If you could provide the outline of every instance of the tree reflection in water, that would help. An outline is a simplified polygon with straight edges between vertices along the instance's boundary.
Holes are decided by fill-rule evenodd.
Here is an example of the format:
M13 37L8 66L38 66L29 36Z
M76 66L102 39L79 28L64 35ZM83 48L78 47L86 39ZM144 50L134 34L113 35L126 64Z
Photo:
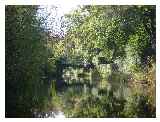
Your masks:
M68 117L119 117L138 116L144 114L143 116L147 117L151 115L151 116L154 115L154 111L150 111L150 105L146 104L145 103L145 101L148 99L144 97L143 98L143 94L134 94L133 90L130 86L130 80L131 76L128 74L123 73L119 71L115 71L108 73L108 74L105 78L101 76L100 72L96 69L91 69L87 72L82 69L78 69L66 68L63 72L63 76L62 74L64 84L62 88L53 96L53 106L58 108L57 109L45 112L40 112L35 113L35 117L41 117L46 118L51 117L56 118L61 117L59 118ZM136 111L140 105L145 108L139 113ZM146 109L150 113L147 115L145 114ZM144 88L140 88L143 89L142 93L144 92ZM141 104L144 100L144 105L142 104Z

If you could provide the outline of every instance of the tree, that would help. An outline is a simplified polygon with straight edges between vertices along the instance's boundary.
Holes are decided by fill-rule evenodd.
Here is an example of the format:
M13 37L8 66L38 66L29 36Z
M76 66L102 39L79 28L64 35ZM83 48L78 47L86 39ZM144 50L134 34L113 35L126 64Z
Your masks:
M43 108L45 100L48 96L49 82L42 77L46 77L44 72L43 67L48 61L47 52L43 28L39 25L43 24L38 20L36 14L39 6L6 6L6 19L5 17L6 22L6 26L5 30L6 38L5 42L6 42L5 52L6 62L6 99L6 117L31 117L32 113L35 108Z
M155 56L155 6L83 6L76 11L72 14L66 16L70 22L71 26L68 30L65 40L67 44L66 45L72 46L68 49L68 53L72 55L72 57L76 55L80 55L88 60L92 60L93 57L97 55L102 56L109 60L114 62L117 60L122 59L122 60L126 58L126 47L132 48L135 52L141 59L142 64L145 64L148 56ZM96 49L101 50L97 53Z

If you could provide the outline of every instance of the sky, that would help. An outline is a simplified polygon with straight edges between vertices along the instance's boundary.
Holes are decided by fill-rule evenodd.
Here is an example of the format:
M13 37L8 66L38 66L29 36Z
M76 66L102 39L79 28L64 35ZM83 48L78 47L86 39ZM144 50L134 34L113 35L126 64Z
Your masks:
M60 4L62 5L42 5L39 7L44 9L40 9L39 12L39 16L42 16L46 18L44 26L48 29L55 34L59 34L58 35L61 33L65 32L66 29L65 28L61 28L61 24L62 24L64 18L63 17L64 15L69 13L78 8L78 6L74 4L70 4L64 5Z

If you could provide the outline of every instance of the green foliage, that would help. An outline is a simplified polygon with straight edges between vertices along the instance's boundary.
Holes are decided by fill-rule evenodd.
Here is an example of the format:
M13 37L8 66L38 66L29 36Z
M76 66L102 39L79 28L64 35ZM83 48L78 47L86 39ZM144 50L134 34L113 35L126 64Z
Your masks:
M66 33L63 38L59 35L53 38L51 33L43 28L43 22L37 14L38 6L6 6L6 29L5 27L6 35L6 92L6 117L32 117L33 110L40 111L46 111L50 108L59 109L63 109L66 116L69 117L155 117L155 105L154 101L155 87L155 69L150 65L155 64L155 6L92 6L88 5L79 8L71 13L72 14L65 15L65 18L67 29ZM131 85L140 80L146 80L148 87L147 93L136 92L136 95L128 92L139 88ZM124 97L119 97L115 92L119 93ZM63 83L64 77L68 80ZM125 88L130 90L129 91L125 91ZM129 95L123 95L125 92ZM112 87L108 90L109 85Z
M43 108L48 95L49 83L46 79L46 75L44 70L47 63L47 51L45 45L45 37L43 37L43 32L44 34L43 28L40 27L41 22L36 18L36 12L39 6L6 6L6 26L5 30L6 38L6 45L5 50L6 48L5 56L6 54L6 117L32 117L32 111L36 108Z
M127 104L126 102L124 109L125 107L124 111L124 115L127 117L142 117L146 118L149 117L149 118L151 117L155 117L155 108L153 108L151 104L148 102L148 98L145 96L137 94L130 96L127 101Z
M147 63L148 66L148 58L146 57L151 57L155 59L155 49L154 45L155 33L155 6L84 6L70 14L66 15L66 19L67 19L70 25L63 41L63 52L69 61L70 62L75 64L77 60L81 62L85 61L90 63L91 62L97 66L92 72L91 76L93 81L95 80L97 81L95 85L99 85L98 84L100 77L106 78L106 79L111 85L111 91L119 93L122 97L117 97L117 94L109 96L98 97L93 95L90 93L86 95L76 94L76 90L72 89L65 92L64 99L64 110L67 117L156 117L154 112L155 108L148 103L149 98L140 94L138 94L135 96L130 93L132 91L128 88L129 83L135 78L141 80L139 76L142 76L143 74L142 70ZM100 66L99 62L104 63L108 61L113 63L109 63L110 71L107 71L107 67ZM104 61L100 61L100 58L106 59ZM117 62L117 70L115 71L115 66ZM140 88L134 87L134 90ZM126 97L131 96L128 98Z
M78 55L82 55L82 57L88 60L92 60L92 58L98 53L92 50L96 49L94 48L98 48L102 50L97 54L104 56L109 60L124 59L126 56L127 51L125 50L129 44L129 47L133 52L139 56L142 63L145 63L145 57L155 55L152 47L153 47L152 41L153 41L150 30L155 31L154 25L156 20L153 18L155 11L154 6L85 6L74 12L74 13L67 16L68 21L70 21L72 26L68 31L65 40L68 45L73 45L67 51L66 53L71 54L73 58L73 56ZM83 18L80 22L80 18Z

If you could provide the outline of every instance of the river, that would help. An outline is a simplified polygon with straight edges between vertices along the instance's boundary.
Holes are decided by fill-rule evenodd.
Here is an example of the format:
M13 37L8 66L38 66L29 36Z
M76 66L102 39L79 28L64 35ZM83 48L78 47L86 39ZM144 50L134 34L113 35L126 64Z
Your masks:
M63 112L61 111L56 111L58 112L53 111L49 111L47 112L34 112L34 117L37 118L65 118L65 116Z

